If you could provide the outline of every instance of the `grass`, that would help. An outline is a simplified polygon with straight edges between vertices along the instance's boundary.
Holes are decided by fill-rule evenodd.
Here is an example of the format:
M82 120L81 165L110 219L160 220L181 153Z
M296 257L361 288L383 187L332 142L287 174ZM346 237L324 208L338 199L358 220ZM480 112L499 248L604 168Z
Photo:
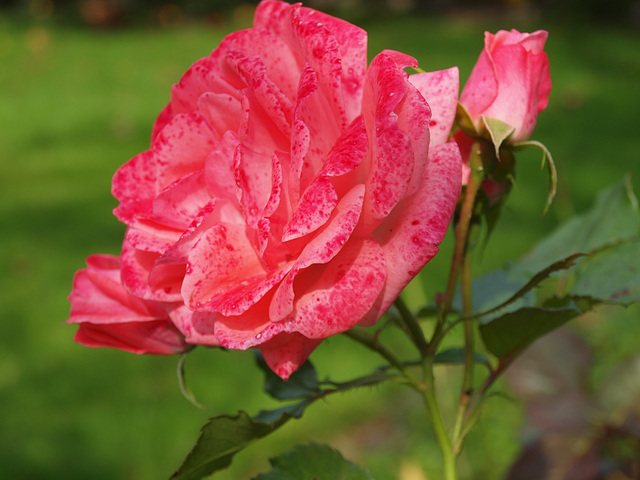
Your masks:
M191 447L208 416L245 409L251 413L272 405L260 391L261 378L248 353L198 349L187 361L189 378L199 400L212 408L205 413L194 408L180 395L175 374L175 357L141 357L105 349L90 350L72 343L74 327L64 325L72 276L87 255L97 252L118 253L124 229L109 213L116 203L110 196L110 178L119 165L147 147L152 121L168 99L169 89L192 62L208 53L233 26L219 28L191 25L165 30L150 28L100 32L0 16L0 272L0 412L0 470L5 478L56 479L166 479ZM541 218L547 180L539 171L539 154L527 151L520 159L517 186L493 238L476 270L485 272L519 256L554 226L590 204L597 190L619 180L626 171L639 173L637 111L640 101L640 59L637 55L640 39L637 33L588 25L505 23L468 17L435 18L403 17L367 21L370 55L386 47L411 53L428 70L460 65L462 79L467 78L482 44L482 31L514 26L523 29L546 28L551 32L548 47L554 85L548 110L542 114L534 137L546 143L555 156L560 175L559 196L548 217ZM350 458L363 462L379 480L398 478L400 469L415 464L437 465L438 457L433 443L422 426L428 424L415 397L395 387L383 387L334 398L310 409L303 420L290 425L237 459L232 470L218 478L237 479L267 468L267 457L308 439L334 444ZM517 405L497 398L491 402L460 463L467 478L498 478L515 452L520 409ZM637 308L582 327L603 365L611 364L640 348ZM322 376L335 371L339 380L377 364L377 359L342 338L334 338L319 348L313 357ZM409 301L417 305L443 287L451 245L446 242L441 253L411 288ZM442 369L446 384L456 371ZM628 334L617 338L623 328Z

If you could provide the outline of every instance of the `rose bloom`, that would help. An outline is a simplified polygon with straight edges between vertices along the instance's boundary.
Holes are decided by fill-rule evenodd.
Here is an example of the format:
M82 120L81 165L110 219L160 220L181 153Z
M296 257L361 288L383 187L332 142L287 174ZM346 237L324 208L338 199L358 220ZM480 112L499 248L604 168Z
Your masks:
M437 252L459 198L461 160L456 142L447 142L457 106L458 69L409 76L403 69L418 66L414 59L399 52L383 51L367 69L366 33L354 25L308 8L276 1L262 1L257 9L253 28L228 35L210 55L196 62L173 88L170 101L153 127L151 148L125 163L114 176L112 192L120 203L113 213L128 226L120 257L90 256L88 268L77 273L71 297L71 322L81 324L76 340L90 346L109 346L138 352L167 353L186 350L191 343L235 349L259 348L269 367L286 380L323 339L357 326L376 323L407 284Z
M511 144L528 139L534 130L538 114L547 107L551 84L547 54L543 51L548 33L541 30L530 34L511 31L499 31L494 35L485 31L485 46L460 96L460 102L467 110L477 129L481 130L481 116L498 119L516 128L508 140Z

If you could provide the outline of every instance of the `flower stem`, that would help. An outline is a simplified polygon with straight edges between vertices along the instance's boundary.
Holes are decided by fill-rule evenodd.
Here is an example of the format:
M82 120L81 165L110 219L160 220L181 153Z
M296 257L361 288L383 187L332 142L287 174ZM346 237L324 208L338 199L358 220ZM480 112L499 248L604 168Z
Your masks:
M457 224L455 228L455 244L448 281L443 300L439 306L439 322L443 323L450 310L454 295L460 270L463 264L467 247L467 241L476 198L483 176L483 169L480 148L477 142L472 148L469 160L469 165L471 169L470 177L464 195Z
M436 392L433 368L434 355L428 355L424 357L423 368L425 389L423 391L423 396L427 410L432 421L435 435L439 445L443 461L444 473L444 480L457 480L458 476L457 474L456 457L444 423L437 399Z
M462 315L469 318L473 313L471 261L470 253L473 248L473 241L468 241L473 234L472 219L476 205L475 201L484 176L480 147L477 143L473 145L469 159L470 176L462 206L459 222L456 229L456 249L459 253L458 261L460 265L461 275ZM454 446L454 453L459 453L464 435L468 430L465 426L465 420L469 419L466 414L473 391L473 387L475 363L475 339L474 324L472 319L466 319L464 323L465 355L464 368L461 390L456 418L452 434Z
M417 320L404 301L401 297L398 297L394 303L400 314L403 322L409 334L411 339L418 349L421 355L424 355L428 348L428 344L425 337L424 333Z
M389 350L377 341L378 340L366 332L358 329L353 328L343 333L348 337L382 356L391 365L403 375L409 382L413 386L418 389L421 389L421 382L417 379L411 373L407 371L406 365L401 362L400 359Z

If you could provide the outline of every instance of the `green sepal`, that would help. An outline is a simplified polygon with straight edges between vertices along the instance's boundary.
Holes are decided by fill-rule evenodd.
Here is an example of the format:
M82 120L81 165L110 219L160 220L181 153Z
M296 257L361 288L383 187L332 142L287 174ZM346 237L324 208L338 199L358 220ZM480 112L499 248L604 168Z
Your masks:
M464 106L458 102L456 111L455 122L460 129L468 136L473 138L481 136L477 129L469 113Z
M197 401L186 380L186 373L184 363L188 354L190 350L181 354L178 361L177 370L179 385L182 395L193 405L198 408L202 410L206 410L208 408Z
M500 159L500 150L503 144L515 130L516 128L498 119L486 117L482 114L481 117L482 123L489 135L495 151L496 158Z
M549 186L549 191L543 214L546 215L556 194L557 188L557 170L553 159L550 152L546 146L540 142L536 141L527 141L514 144L514 147L521 148L529 146L539 148L543 153L541 167L543 170L546 164L548 168Z

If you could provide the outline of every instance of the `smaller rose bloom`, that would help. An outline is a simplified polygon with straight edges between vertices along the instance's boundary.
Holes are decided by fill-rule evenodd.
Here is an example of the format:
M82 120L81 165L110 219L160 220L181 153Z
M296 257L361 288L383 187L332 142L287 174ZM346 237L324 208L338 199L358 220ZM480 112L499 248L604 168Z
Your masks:
M184 337L174 325L162 303L141 299L126 291L120 282L120 258L109 255L93 255L87 258L88 268L78 271L74 278L72 292L69 297L71 304L69 323L79 324L79 328L74 338L76 342L89 347L111 347L139 354L176 354L187 350L191 347L184 341Z
M501 30L494 35L485 31L485 46L460 96L460 103L465 107L478 131L482 131L482 116L500 120L516 128L507 141L513 143L528 139L534 130L538 114L546 108L551 87L547 54L543 50L549 32L540 30L530 34L513 30L509 32Z

